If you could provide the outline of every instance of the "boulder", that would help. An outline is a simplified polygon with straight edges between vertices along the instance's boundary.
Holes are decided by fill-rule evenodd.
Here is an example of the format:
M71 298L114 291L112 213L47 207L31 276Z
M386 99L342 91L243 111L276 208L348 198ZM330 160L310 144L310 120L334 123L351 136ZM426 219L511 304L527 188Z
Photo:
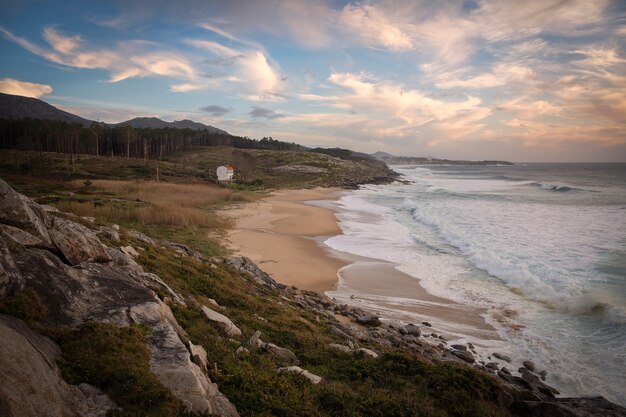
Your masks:
M82 225L59 217L52 219L52 225L49 231L52 241L68 262L72 265L77 265L83 262L108 262L112 260L101 243L97 238L94 232Z
M173 302L179 305L186 306L186 304L182 296L176 292L163 281L160 277L155 274L143 272L136 272L129 274L134 278L141 283L146 287L151 289L158 293L167 294Z
M399 332L404 335L408 335L416 337L420 337L421 335L421 331L419 327L413 324L407 324L407 325L400 327Z
M260 339L261 331L257 330L252 336L247 343L251 346L256 348L260 348L263 344L262 340Z
M129 313L130 319L134 322L147 325L151 330L148 340L148 345L150 352L150 370L171 393L185 404L190 411L199 413L216 414L222 416L238 416L236 409L211 381L197 364L192 361L192 356L186 345L190 341L181 339L181 335L187 336L177 323L168 306L158 301L132 307Z
M358 348L353 351L353 354L358 356L365 357L374 358L378 358L378 354L372 350L364 348Z
M277 372L280 374L287 373L292 373L296 374L301 375L307 379L314 384L318 384L322 381L322 377L313 374L308 371L301 368L297 366L290 366L286 367L278 368Z
M119 231L114 230L114 229L103 226L101 226L98 234L102 235L108 239L115 242L119 242L120 240L120 236L118 232Z
M525 360L527 361L523 361L522 365L527 369L532 372L536 371L535 370L535 366L534 362L530 360Z
M474 357L470 352L466 351L459 350L455 350L450 353L465 361L470 363L474 363L475 362L475 358Z
M497 363L495 362L490 362L485 365L486 369L487 368L497 371L500 369ZM503 372L506 368L502 368Z
M238 337L242 335L241 330L227 317L205 306L202 306L202 311L205 317L211 322L217 325L218 328L222 331L225 336L230 337Z
M492 355L497 358L510 363L511 361L511 360L510 356L500 353L494 352Z
M373 315L358 315L356 318L357 323L367 326L376 327L374 326L379 326L381 323L380 319L377 316Z
M0 299L12 294L24 288L25 281L18 269L12 253L23 250L21 245L16 244L14 240L8 238L2 233L0 233Z
M458 344L453 344L455 345L451 345L451 349L452 348L456 350L467 351L467 346Z
M106 248L107 253L112 259L115 266L121 267L126 269L130 272L143 272L143 268L134 260L132 256L124 252L119 249L111 247Z
M208 365L207 352L203 347L199 345L195 345L189 341L187 343L187 348L190 354L191 359L193 363L197 365L205 374L208 370Z
M262 351L266 352L276 359L277 362L288 365L293 364L297 364L299 361L295 354L289 349L280 347L272 343L263 343L260 348Z
M116 406L105 394L95 387L85 384L78 386L69 385L62 378L56 362L60 359L61 351L51 340L35 333L19 320L9 316L0 315L0 382L0 415L8 417L63 417L67 416L104 417L108 410Z
M347 346L334 343L332 343L328 345L329 349L340 353L348 353L348 354L352 353L352 349L351 348Z
M134 258L135 258L139 256L139 254L135 248L133 246L129 245L128 246L124 246L120 247L120 250L125 254Z
M583 398L559 398L550 400L534 401L517 401L513 403L510 409L516 416L531 417L557 416L559 417L622 417L626 416L626 409L611 402L600 396L599 397Z
M21 195L14 190L4 181L0 178L0 223L16 227L32 235L41 242L41 246L49 248L53 247L46 225L48 218L47 214L42 209L25 197Z
M275 280L270 277L267 273L258 268L258 266L247 257L232 257L225 262L232 267L238 271L243 272L250 276L259 284L274 290L278 289L279 287Z

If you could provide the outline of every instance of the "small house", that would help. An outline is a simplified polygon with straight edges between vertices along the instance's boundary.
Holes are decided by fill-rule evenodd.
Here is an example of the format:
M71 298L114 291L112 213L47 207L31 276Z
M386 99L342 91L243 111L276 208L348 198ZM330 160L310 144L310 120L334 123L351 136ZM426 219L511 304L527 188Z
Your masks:
M219 166L217 169L217 175L218 181L229 181L233 180L234 174L234 169L231 165L228 165L224 166Z

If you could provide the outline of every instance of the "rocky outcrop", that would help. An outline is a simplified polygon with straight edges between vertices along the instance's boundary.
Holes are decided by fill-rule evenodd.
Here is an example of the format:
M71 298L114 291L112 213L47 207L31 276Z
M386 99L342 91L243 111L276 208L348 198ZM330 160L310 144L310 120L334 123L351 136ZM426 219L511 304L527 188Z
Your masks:
M78 386L69 385L62 380L56 361L61 355L59 348L49 339L35 333L19 320L9 316L0 315L0 396L0 415L8 417L45 417L49 416L104 417L109 409L116 406L107 396L96 388L85 384Z
M279 368L277 372L280 374L285 373L291 373L303 376L313 384L318 384L322 381L322 377L311 373L308 371L301 368L297 366L290 366Z
M203 305L201 308L204 315L207 320L215 324L222 332L225 336L230 337L238 337L242 335L241 330L227 317Z
M281 288L281 286L265 272L258 268L258 266L247 257L232 257L225 262L236 270L244 273L252 277L258 284L274 290Z
M191 344L185 331L180 327L168 306L157 295L183 305L184 299L154 274L145 273L132 257L115 248L107 248L100 242L95 231L73 221L58 217L50 217L33 202L18 194L0 179L0 300L26 286L36 291L47 312L41 323L50 327L62 326L75 327L87 322L100 322L123 326L139 323L149 327L148 347L150 354L150 368L162 384L191 411L226 416L238 416L236 409L219 391L206 374L206 353ZM13 410L11 416L47 415L52 416L102 416L107 407L102 394L90 387L79 388L65 384L60 377L55 362L60 350L53 342L31 332L23 325L16 331L17 325L8 326L5 319L1 327L0 372L6 374L0 387L0 408ZM153 241L142 235L145 241Z

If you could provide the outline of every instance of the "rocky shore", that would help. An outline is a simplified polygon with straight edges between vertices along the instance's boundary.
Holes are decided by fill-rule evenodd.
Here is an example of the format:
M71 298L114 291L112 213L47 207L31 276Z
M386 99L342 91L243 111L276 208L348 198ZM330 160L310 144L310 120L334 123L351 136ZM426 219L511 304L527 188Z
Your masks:
M304 368L293 346L267 340L261 329L246 338L236 321L216 300L182 295L158 276L144 271L136 259L143 248L124 243L117 226L96 226L91 220L62 215L16 192L0 179L0 304L4 312L0 318L0 412L7 416L102 416L120 407L104 389L85 383L74 385L65 381L59 365L62 354L60 346L53 340L55 332L71 331L89 323L138 328L145 332L150 371L187 411L227 416L239 416L236 408L210 378L220 371L202 346L194 345L172 311L193 306L227 343L235 357L242 357L254 351L272 358L276 374L298 374L314 385L325 384L324 377ZM206 259L190 247L171 241L157 241L138 232L125 231L132 240L148 247L166 247L182 259L199 259L211 268L228 268L250 282L252 293L276 295L284 305L311 313L340 342L327 344L324 348L336 355L348 355L365 360L377 360L392 348L417 354L430 363L457 363L472 367L505 387L499 400L511 414L521 416L626 416L626 410L602 398L557 398L558 391L544 383L545 373L528 361L515 365L506 355L496 352L483 358L472 345L450 345L428 322L399 326L382 322L375 314L337 302L324 295L277 283L248 258L240 257ZM40 304L38 316L30 321L25 313L19 318L6 314L20 310L8 308L18 295L32 291Z

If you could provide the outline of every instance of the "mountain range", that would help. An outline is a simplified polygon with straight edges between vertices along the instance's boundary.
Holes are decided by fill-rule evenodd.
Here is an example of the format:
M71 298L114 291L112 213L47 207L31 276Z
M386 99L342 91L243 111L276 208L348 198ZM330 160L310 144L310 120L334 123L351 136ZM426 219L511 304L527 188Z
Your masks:
M0 93L0 119L24 119L29 118L47 120L58 120L71 123L77 123L83 126L88 127L94 122L92 121L59 109L41 100L33 98ZM136 128L152 128L156 129L169 128L200 130L206 130L211 133L230 135L225 131L212 126L185 119L180 121L168 122L162 120L155 117L138 117L120 123L114 124L103 123L109 127L116 127L126 125Z

